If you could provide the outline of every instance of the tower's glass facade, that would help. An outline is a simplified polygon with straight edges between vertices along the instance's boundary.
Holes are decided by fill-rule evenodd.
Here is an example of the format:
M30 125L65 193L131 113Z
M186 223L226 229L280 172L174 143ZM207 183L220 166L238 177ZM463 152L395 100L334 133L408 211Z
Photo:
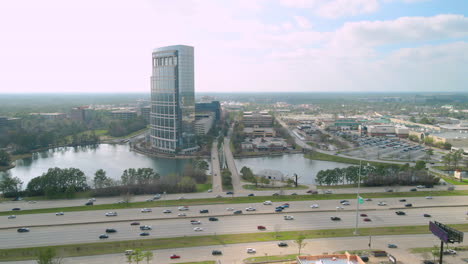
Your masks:
M156 151L168 153L190 153L198 149L195 139L194 127L195 117L194 84L194 48L189 46L179 45L153 49L152 62L153 68L151 80L151 94L150 135L151 145Z

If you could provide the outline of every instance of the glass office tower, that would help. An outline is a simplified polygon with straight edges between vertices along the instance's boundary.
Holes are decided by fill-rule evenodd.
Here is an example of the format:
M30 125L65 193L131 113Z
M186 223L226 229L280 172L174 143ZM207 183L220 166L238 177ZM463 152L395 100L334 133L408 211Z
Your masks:
M154 49L152 56L151 97L150 132L150 139L152 148L159 152L178 154L184 154L192 152L198 149L195 139L194 127L195 117L194 82L194 48L190 46L180 45L175 45Z

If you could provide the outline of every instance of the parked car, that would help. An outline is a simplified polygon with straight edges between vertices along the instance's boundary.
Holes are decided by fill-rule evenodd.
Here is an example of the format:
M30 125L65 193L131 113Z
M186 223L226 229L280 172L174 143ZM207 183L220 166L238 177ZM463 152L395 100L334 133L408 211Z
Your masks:
M446 249L448 250L444 250L443 253L445 255L456 255L457 253L458 252L452 249Z

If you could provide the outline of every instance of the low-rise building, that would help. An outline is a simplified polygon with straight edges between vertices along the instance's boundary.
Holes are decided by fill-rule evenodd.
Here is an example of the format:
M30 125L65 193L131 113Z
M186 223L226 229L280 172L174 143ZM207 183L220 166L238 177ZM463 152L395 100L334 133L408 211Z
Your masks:
M343 253L345 254L326 254L322 255L304 256L297 256L296 261L297 259L297 264L365 264L365 263L360 257L356 255L352 255L347 252Z
M259 138L247 139L241 144L241 146L242 150L249 151L281 151L286 149L289 147L287 143L284 139L271 137L263 138L257 137Z
M452 145L452 147L461 149L468 150L468 130L467 132L461 131L458 132L446 132L431 134L426 137L428 137L433 139L435 144L436 143L448 143Z
M244 112L243 115L243 123L245 127L272 127L273 125L273 117L266 112L260 112L256 113L250 112Z
M124 121L133 119L137 117L137 111L133 110L118 110L114 111L111 111L111 117L114 119L122 120Z
M30 115L37 116L47 120L59 120L64 119L68 116L64 113L30 113Z
M213 126L215 121L215 113L211 113L207 114L202 114L204 115L198 114L197 113L196 118L195 125L194 126L196 135L206 135L210 130Z
M78 107L72 108L70 114L70 119L74 121L80 122L84 122L86 119L86 110L90 107L88 106L80 106Z
M367 126L367 134L370 136L393 137L406 138L409 136L409 130L407 127L391 125L369 125L371 126Z
M246 127L243 131L249 137L255 138L256 137L275 137L276 135L276 133L274 129L270 127L264 127L266 128L260 127L253 127L255 128L250 127Z

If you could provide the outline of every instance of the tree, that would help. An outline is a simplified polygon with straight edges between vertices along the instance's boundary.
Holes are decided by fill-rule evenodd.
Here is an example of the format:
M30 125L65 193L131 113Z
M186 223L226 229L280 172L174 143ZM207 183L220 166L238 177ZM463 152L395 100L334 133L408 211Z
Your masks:
M142 251L140 250L142 249L136 249L133 254L132 256L132 260L136 262L138 264L140 264L138 263L144 260L144 256Z
M415 169L417 170L421 170L426 168L426 162L422 161L423 160L418 160L415 165Z
M57 168L51 168L45 173L41 176L33 178L28 184L27 187L28 194L32 196L37 195L42 195L46 194L50 197L60 193L66 192L66 190L72 188L76 191L81 192L89 189L86 177L82 171L78 169L74 168L63 169Z
M462 153L463 155L463 150L457 150L456 152L452 153L452 161L455 168L458 166L459 161L463 159Z
M154 256L152 251L145 251L144 253L143 251L143 256L147 263L148 264L149 264L149 262L153 259L153 255Z
M9 166L11 162L11 158L8 152L4 151L5 150L0 150L0 166Z
M443 157L443 161L446 167L450 167L452 163L452 155L453 154L449 153L444 156Z
M93 180L94 186L95 189L107 187L108 181L109 183L109 179L106 175L106 173L104 170L100 169L95 172L95 176Z
M50 248L46 248L46 249L40 251L37 260L37 264L59 264L62 262L61 258L56 257L56 253L54 249Z
M307 243L305 241L304 243L305 237L301 235L302 236L300 236L296 239L294 241L298 246L298 251L299 249L298 255L300 255L301 251L301 249L305 247Z
M17 177L12 177L9 173L5 173L1 176L0 181L0 190L3 194L5 197L9 197L18 196L19 192L21 191L23 182Z

